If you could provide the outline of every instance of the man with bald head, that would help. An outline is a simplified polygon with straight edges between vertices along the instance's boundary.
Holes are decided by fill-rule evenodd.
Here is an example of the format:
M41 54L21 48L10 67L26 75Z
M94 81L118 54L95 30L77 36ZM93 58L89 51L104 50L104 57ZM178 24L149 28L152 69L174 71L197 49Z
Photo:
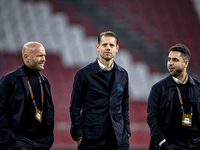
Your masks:
M45 59L46 54L45 51L44 47L39 43L35 42L27 42L29 43L25 44L22 50L22 54L23 60L26 66L27 66L33 70L40 71L44 69Z
M13 71L3 76L0 81L0 144L0 149L7 150L49 150L52 145L54 140L53 136L54 122L54 110L50 88L50 84L48 80L44 75L40 73L44 68L46 54L45 49L42 44L38 43L39 42L30 41L23 46L22 53L23 63L20 67Z

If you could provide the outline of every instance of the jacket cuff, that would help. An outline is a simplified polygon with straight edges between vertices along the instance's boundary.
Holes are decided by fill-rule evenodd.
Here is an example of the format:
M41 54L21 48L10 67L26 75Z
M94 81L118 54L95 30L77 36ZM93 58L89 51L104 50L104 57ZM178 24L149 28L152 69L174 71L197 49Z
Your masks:
M166 142L166 139L163 139L159 144L160 148L162 145L163 144Z
M165 137L162 133L159 135L155 137L157 138L154 138L154 140L158 145L164 138L165 140Z
M77 130L79 131L75 130L71 130L70 133L71 131L71 135L74 141L77 141L78 138L82 137L82 130Z

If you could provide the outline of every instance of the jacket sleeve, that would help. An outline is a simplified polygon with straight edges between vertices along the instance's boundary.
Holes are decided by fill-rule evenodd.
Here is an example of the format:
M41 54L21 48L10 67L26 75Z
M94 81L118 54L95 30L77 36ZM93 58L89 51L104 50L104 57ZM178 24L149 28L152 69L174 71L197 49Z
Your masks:
M128 79L128 75L126 77L127 79L127 83L126 83L123 95L123 107L122 105L123 109L123 116L124 120L125 128L129 135L131 135L130 129L129 114L129 87L128 82L129 84Z
M84 91L85 89L82 76L80 72L81 71L78 71L75 76L74 80L72 93L71 97L70 110L71 126L70 131L72 137L75 141L80 137L82 137L82 133L81 118L80 112L82 108L83 103L85 96Z
M161 94L159 93L159 89L157 89L155 85L154 85L151 90L149 95L147 107L147 122L150 128L151 139L157 143L155 144L157 144L165 138L164 134L162 132L161 121L160 104Z
M0 138L2 138L4 144L5 144L15 139L15 136L11 131L10 127L8 123L6 112L7 111L10 109L6 108L6 103L9 103L12 93L13 89L12 91L12 85L8 79L7 75L6 77L5 75L0 81Z
M48 79L43 75L45 80L46 85L45 83L44 86L45 84L44 88L45 88L47 93L46 96L47 104L46 102L47 108L46 115L45 119L46 117L46 124L47 124L45 128L46 130L46 138L48 139L49 143L53 144L54 138L54 131L53 133L54 129L54 108L51 92L51 85Z

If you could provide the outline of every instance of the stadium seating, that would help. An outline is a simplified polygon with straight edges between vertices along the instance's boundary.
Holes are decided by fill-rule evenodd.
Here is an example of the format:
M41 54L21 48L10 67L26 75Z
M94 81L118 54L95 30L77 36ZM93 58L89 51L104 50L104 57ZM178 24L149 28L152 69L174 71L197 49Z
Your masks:
M198 40L200 35L200 30L198 21L191 2L187 0L179 0L175 1L171 0L166 1L154 0L145 1L137 0L126 0L122 1L116 0L103 0L99 1L89 0L14 0L0 0L0 20L2 29L0 32L0 77L19 66L22 62L21 55L22 46L28 41L32 40L40 42L45 46L47 53L47 61L43 72L50 80L52 87L52 94L55 107L55 141L53 147L55 149L68 149L76 147L76 143L72 139L69 132L70 126L69 110L71 93L74 75L79 68L97 59L98 53L95 49L95 44L98 42L96 36L102 31L112 29L120 36L120 50L115 57L115 61L129 72L130 90L130 116L132 136L130 140L131 148L140 149L147 149L150 139L149 129L146 123L146 111L147 99L151 86L160 79L166 76L166 61L163 55L167 55L169 47L177 43L183 43L188 46L192 53L191 67L197 71L189 70L198 77L199 70L198 68L199 60L197 50L199 46Z

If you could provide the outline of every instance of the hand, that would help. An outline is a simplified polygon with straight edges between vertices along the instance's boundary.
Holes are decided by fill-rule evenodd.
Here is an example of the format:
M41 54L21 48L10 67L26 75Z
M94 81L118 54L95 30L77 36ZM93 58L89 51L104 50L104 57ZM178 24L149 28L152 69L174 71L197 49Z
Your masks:
M82 138L77 141L79 145L81 144L82 140Z

